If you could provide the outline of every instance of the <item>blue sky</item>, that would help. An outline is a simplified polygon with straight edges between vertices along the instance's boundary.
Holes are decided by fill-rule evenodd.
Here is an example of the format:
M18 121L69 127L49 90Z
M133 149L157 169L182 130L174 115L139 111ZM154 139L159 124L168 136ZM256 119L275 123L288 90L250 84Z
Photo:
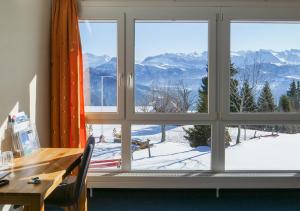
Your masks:
M172 53L190 53L195 52L200 53L208 50L208 23L199 23L194 22L184 23L173 22L157 23L149 23L138 22L135 26L135 56L137 61L141 60L148 56L152 56L160 54L167 52Z
M275 23L231 23L231 51L247 50L271 49L275 51L279 51L293 49L300 49L300 24L279 23L273 24Z
M137 61L141 61L146 57L161 54L166 52L179 53L189 53L196 52L200 53L207 50L208 32L207 23L191 22L187 23L171 22L149 23L141 22L137 22L135 30L135 56ZM270 23L231 23L231 51L248 50L271 49L277 51L292 49L300 49L300 24L296 24L278 23L274 24ZM105 54L111 56L116 56L117 48L117 24L113 22L107 23L102 22L101 24L94 22L80 23L81 39L84 52L88 52L97 55L101 55Z
M79 24L80 30L80 32L82 47L84 53L91 53L97 55L104 55L104 54L108 55L112 57L116 57L117 47L117 23L115 22L99 22L86 22L82 22Z

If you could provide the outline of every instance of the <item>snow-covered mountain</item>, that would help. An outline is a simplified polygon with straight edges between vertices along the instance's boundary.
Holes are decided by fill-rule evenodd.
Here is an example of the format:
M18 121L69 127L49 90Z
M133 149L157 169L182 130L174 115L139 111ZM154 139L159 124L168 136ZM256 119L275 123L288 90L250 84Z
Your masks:
M193 68L202 68L206 66L208 57L207 52L204 52L200 54L199 54L195 52L193 53L188 54L180 53L167 53L159 55L147 57L140 63L144 65L155 66L156 66L164 69L172 67L180 68L183 70L185 70Z
M111 57L107 55L98 56L90 53L85 53L84 55L83 53L83 58L84 64L87 68L88 65L88 67L93 68L108 62L111 60Z
M243 51L231 52L231 58L233 63L237 66L242 66L251 64L256 63L265 63L274 64L278 66L283 65L299 65L300 63L300 50L294 49L283 51L278 51L268 50L260 49L262 50L254 51Z
M151 84L155 83L164 84L175 83L182 79L196 96L198 90L202 84L201 78L207 75L206 68L208 57L208 52L192 53L188 54L180 53L166 53L154 56L147 57L142 62L135 64L135 95L137 104L142 101L143 97L149 94ZM256 51L243 51L231 52L231 61L238 70L240 74L249 70L255 64L260 64L260 79L262 84L265 81L269 81L271 87L276 101L278 101L279 97L286 92L291 81L300 79L300 50L293 49L282 51L262 50ZM104 96L106 105L116 105L116 100L115 96L116 90L116 78L117 58L106 56L96 56L92 54L84 54L85 71L90 75L90 86L85 88L91 89L91 105L100 105L99 97L101 92L101 77L106 76L111 76L104 79Z
M261 49L257 51L231 51L231 57L232 63L239 67L250 65L254 63L264 63L273 64L278 66L283 65L300 65L300 50L294 49L282 51L277 51ZM145 65L158 66L163 68L166 67L178 67L183 69L188 68L201 68L207 64L208 52L205 51L200 54L198 53L192 53L188 54L180 53L166 53L158 55L145 58L141 63Z
M277 51L261 49L257 51L231 51L231 59L234 64L238 67L249 65L255 63L264 63L273 64L278 66L283 65L300 65L300 50L296 49L287 50L283 51ZM183 70L194 68L202 68L206 66L208 58L208 53L207 51L200 53L195 52L187 54L183 53L166 53L145 58L139 65L156 66L162 69L166 69L172 67L180 68ZM85 65L91 67L96 67L111 61L112 57L105 55L99 56L89 53L84 54Z

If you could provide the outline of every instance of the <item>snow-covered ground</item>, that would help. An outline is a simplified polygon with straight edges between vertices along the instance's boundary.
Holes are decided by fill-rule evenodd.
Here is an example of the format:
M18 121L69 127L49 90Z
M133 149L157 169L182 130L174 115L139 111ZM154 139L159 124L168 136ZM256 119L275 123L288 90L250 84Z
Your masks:
M117 106L85 106L85 112L117 112ZM152 106L135 106L135 112L155 112ZM197 111L190 111L190 110L186 112L189 113L194 113Z
M149 158L148 149L134 151L132 157L132 169L141 170L210 170L211 153L210 148L203 146L195 148L190 147L188 142L184 137L185 133L182 126L170 125L166 127L166 142L160 142L161 134L159 125L132 125L132 139L148 140L154 145L150 148L151 156ZM241 143L237 145L233 141L230 146L225 149L225 168L228 170L300 170L300 133L296 134L288 134L280 133L276 136L250 139L254 136L255 131L248 129L245 134L242 128L241 139ZM120 125L94 125L93 132L96 137L103 133L105 137L105 143L97 143L92 160L98 160L121 159L121 143L114 143L112 132L115 127L117 131L120 131ZM233 140L236 140L237 128L227 128ZM256 136L265 135L270 135L272 132L256 131ZM118 167L108 167L111 169ZM193 126L184 126L186 128Z
M85 112L117 112L117 106L85 106Z
M154 146L150 148L151 154L151 158L149 158L148 153L148 149L144 150L135 151L133 154L132 169L137 169L174 170L182 169L186 170L200 169L206 170L210 169L210 147L205 147L191 148L187 140L183 136L186 134L181 126L170 125L166 126L166 141L162 143L161 140L160 125L149 125L145 126L137 125L132 126L132 138L139 138L143 140L149 139ZM193 126L184 126L186 128Z
M229 170L300 170L300 133L294 134L278 133L278 136L263 137L259 138L249 139L249 138L254 136L255 130L246 130L246 140L244 140L244 130L242 129L241 137L242 139L242 143L228 147L225 152L225 168ZM232 140L235 140L237 133L237 128L230 128L229 130ZM256 136L265 135L270 135L272 132L257 131Z

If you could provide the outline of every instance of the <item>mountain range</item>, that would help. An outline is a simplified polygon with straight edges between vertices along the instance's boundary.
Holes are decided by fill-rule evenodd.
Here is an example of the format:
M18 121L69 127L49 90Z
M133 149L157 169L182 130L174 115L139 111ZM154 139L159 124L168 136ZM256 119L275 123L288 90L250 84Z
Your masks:
M180 53L166 53L145 58L143 61L135 64L135 97L136 105L141 104L144 97L150 93L151 87L154 83L159 84L173 85L181 80L192 91L193 95L197 95L197 92L202 83L201 78L207 75L206 69L208 57L208 52L196 53L188 53L190 54ZM231 52L231 61L239 72L235 77L242 78L254 69L259 72L259 82L255 92L257 97L264 81L269 81L271 87L276 101L278 101L280 95L284 94L292 80L300 80L300 50L294 49L282 51L277 51L261 49L257 51L241 51ZM85 89L90 91L90 99L86 99L87 104L95 106L102 104L101 96L102 84L104 88L103 97L103 104L109 106L116 104L116 76L117 58L105 55L99 56L88 53L84 55L85 75Z

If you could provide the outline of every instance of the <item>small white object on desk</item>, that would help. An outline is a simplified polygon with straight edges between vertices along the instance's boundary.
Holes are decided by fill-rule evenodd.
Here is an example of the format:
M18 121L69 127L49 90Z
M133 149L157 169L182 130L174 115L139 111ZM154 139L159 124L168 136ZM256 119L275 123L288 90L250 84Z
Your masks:
M5 177L11 172L8 171L0 171L0 180Z

